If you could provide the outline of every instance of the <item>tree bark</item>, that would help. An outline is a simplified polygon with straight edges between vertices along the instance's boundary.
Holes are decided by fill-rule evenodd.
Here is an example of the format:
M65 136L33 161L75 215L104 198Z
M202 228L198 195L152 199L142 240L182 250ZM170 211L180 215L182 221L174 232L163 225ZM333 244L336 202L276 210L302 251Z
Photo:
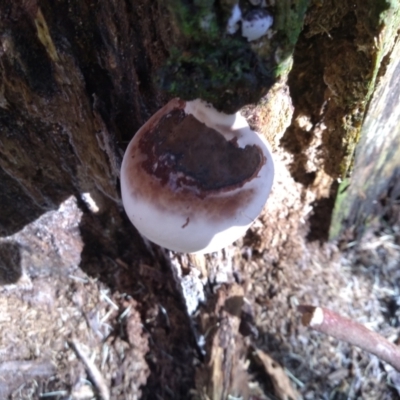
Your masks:
M367 227L374 223L379 225L384 219L389 227L396 224L400 219L398 204L400 196L400 82L398 78L400 71L400 41L398 36L392 48L388 53L382 74L368 109L361 132L361 139L357 149L353 174L341 184L336 202L331 231L331 237L337 237L340 233L350 229L355 238L359 239Z
M166 55L165 44L161 41L162 20L157 2L151 5L145 2L120 3L88 1L84 2L40 1L6 2L0 4L1 60L1 88L0 92L1 134L0 164L2 172L2 207L17 217L1 212L0 223L2 235L11 234L45 211L57 207L68 195L89 192L99 203L102 211L117 207L119 200L117 185L121 155L117 145L128 140L148 116L158 108L162 100L151 78Z
M338 180L347 174L361 129L374 133L377 123L386 137L381 145L384 153L377 163L359 153L354 179L365 180L367 172L374 182L392 178L399 167L393 144L398 142L398 130L384 128L384 121L398 122L398 106L391 93L399 93L396 64L387 58L393 46L379 44L394 40L399 5L394 1L384 4L371 0L313 2L305 15L309 2L305 0L266 2L274 20L271 36L249 44L238 31L231 36L225 33L233 2L228 0L202 2L130 0L2 0L0 7L0 236L12 235L47 211L55 209L72 194L78 199L84 215L80 228L85 245L80 266L85 272L103 281L114 290L132 295L140 305L143 321L151 307L162 303L169 318L166 330L152 331L149 361L151 372L143 398L187 398L195 383L194 360L198 358L197 347L191 324L166 255L161 249L149 248L125 217L121 205L119 190L119 169L124 148L141 125L171 96L179 96L187 100L201 96L226 112L236 111L250 102L258 103L258 130L274 142L292 113L287 89L288 85L295 109L291 125L279 144L293 155L292 176L316 194L309 238L327 236ZM346 220L338 219L339 225L364 224L365 217L349 218L357 209L369 214L373 200L389 186L384 184L364 192L369 200L359 207L360 196L350 200ZM207 393L228 393L235 369L216 379L218 366L214 361L208 375ZM215 351L226 354L224 363L236 359L235 352L217 335L213 343ZM126 282L118 279L108 259L117 259L131 268ZM363 124L365 112L380 69L382 82L369 109L369 115ZM217 313L233 324L230 343L238 334L237 322L218 305ZM392 117L387 110L373 123L373 112L382 109L383 98L392 106ZM199 15L215 22L218 30L202 30ZM324 232L313 232L313 220L327 219ZM376 159L378 149L365 139L361 146ZM149 290L144 299L137 295L137 280ZM360 192L356 185L348 192L353 198ZM89 195L99 210L94 212L87 200ZM247 12L252 10L250 3L243 2ZM398 187L393 185L393 196L398 197ZM399 54L397 42L392 54Z
M326 240L329 236L336 237L341 230L341 224L345 222L335 213L331 227L332 210L336 201L336 210L340 209L340 197L336 200L339 183L351 174L355 149L362 132L366 110L376 87L377 79L388 66L388 62L395 62L389 56L397 36L397 28L399 24L399 4L395 1L382 4L375 1L350 3L331 0L311 7L306 16L304 29L297 43L294 55L294 65L289 77L289 85L295 109L291 125L286 131L281 143L293 156L291 171L294 178L315 194L316 199L313 203L313 210L310 220L309 240ZM376 201L375 194L371 192L370 202Z
M150 334L153 345L148 362L153 372L142 392L144 397L153 398L154 393L168 399L167 389L174 392L178 398L187 398L188 389L194 386L194 370L192 359L195 352L194 338L182 299L164 253L149 249L124 215L118 190L119 168L124 148L135 132L165 100L152 79L166 58L170 38L168 22L162 4L146 1L27 1L0 1L0 235L11 235L47 211L55 209L68 197L75 196L84 212L79 228L84 245L79 266L89 275L106 284L115 293L126 293L138 299L141 316L144 320L152 309L162 303L171 324L167 334L158 328ZM145 272L144 265L158 266ZM94 200L95 208L91 207L88 198ZM116 264L114 260L120 260L123 266Z

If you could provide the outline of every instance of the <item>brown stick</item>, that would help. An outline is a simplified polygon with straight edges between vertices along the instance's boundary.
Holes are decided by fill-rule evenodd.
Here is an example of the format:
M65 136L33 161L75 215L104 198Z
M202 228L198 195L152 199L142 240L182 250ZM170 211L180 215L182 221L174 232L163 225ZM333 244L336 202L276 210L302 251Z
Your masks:
M324 308L307 305L299 305L298 309L302 314L302 321L303 325L308 326L317 331L334 337L337 339L347 342L375 355L382 360L393 366L396 370L400 372L400 347L388 341L387 339L375 332L371 331L361 324L340 315L328 309Z

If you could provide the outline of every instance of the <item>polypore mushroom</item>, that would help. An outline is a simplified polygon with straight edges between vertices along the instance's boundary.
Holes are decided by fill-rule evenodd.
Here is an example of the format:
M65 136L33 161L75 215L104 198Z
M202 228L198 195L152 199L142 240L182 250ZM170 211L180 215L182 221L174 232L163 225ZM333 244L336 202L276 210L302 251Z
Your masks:
M149 119L138 131L128 146L123 159L121 173L121 186L123 205L130 220L143 236L163 247L180 252L200 252L205 253L219 250L242 236L261 211L271 190L274 172L273 161L265 139L250 128L245 119L238 113L231 115L220 113L210 105L199 100L185 102L179 99L173 99Z

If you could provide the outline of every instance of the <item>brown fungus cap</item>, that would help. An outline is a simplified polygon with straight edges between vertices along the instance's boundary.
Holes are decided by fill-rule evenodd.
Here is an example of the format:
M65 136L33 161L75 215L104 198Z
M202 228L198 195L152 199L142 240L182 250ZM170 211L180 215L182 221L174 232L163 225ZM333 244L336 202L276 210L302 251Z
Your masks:
M128 216L137 229L147 238L168 249L185 252L208 252L215 251L231 243L243 234L260 212L269 194L273 178L273 165L272 158L264 139L250 129L246 121L239 113L228 115L218 112L209 105L199 100L189 102L173 99L153 116L136 134L127 148L121 170L121 186L123 203Z

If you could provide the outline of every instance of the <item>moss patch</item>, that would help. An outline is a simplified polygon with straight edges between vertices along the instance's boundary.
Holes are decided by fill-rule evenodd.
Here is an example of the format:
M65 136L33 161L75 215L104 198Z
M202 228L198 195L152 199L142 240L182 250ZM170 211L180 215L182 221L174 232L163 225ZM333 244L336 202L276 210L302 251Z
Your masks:
M184 0L169 0L168 6L171 16L175 45L170 51L169 58L158 74L157 81L161 88L170 94L187 100L201 98L213 104L217 109L227 112L235 112L246 104L257 102L268 90L276 80L286 76L290 68L293 49L302 26L309 0L288 0L279 2L279 6L266 8L273 17L275 22L268 34L255 41L249 42L241 34L240 26L235 34L228 34L226 27L236 1L227 0L214 1L210 0L188 2ZM243 16L255 9L247 2L242 1L239 5Z

